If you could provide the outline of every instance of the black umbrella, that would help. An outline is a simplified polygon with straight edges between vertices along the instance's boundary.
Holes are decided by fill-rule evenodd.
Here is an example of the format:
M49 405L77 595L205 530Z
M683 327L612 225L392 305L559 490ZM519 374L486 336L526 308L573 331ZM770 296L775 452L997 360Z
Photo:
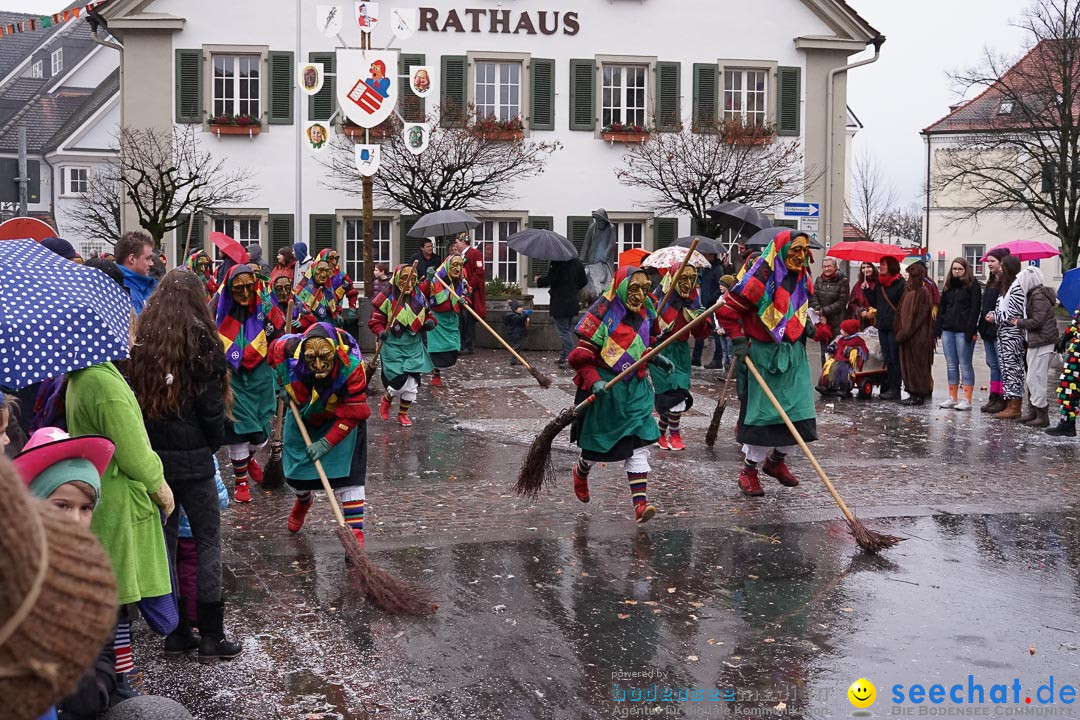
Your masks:
M719 240L700 235L694 235L678 239L674 244L676 246L689 248L695 239L699 242L695 251L702 253L709 253L722 254L728 251L726 246Z
M720 227L736 231L739 236L747 231L756 232L771 226L771 222L761 212L746 204L735 202L728 202L711 207L705 211L714 219Z
M426 238L450 236L469 231L477 227L481 222L468 213L456 210L441 210L426 214L419 219L408 232L407 236L415 238Z
M550 230L530 228L511 235L507 241L508 247L518 253L534 259L554 261L564 261L578 257L578 253L570 241L564 237Z

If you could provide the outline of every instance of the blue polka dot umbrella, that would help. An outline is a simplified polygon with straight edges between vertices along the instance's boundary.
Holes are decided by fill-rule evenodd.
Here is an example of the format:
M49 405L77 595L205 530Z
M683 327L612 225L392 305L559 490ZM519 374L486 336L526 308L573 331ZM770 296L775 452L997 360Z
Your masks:
M15 390L66 372L128 357L131 302L122 287L102 272L62 258L32 239L0 241L0 385Z

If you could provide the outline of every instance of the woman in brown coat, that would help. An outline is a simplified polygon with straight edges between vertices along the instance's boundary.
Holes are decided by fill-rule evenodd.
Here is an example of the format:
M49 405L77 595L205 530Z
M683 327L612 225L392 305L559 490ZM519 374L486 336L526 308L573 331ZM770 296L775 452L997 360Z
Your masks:
M894 329L895 337L900 349L901 370L905 388L910 395L901 402L905 405L922 405L931 394L933 384L931 371L935 342L932 312L934 303L929 292L925 286L926 268L923 263L917 262L908 267L908 279L898 310Z

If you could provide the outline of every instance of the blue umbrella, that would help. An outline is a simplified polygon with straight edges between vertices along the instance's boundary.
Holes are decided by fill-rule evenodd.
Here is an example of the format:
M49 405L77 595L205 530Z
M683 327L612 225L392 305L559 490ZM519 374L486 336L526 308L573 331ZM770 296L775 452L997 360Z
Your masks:
M66 372L128 357L131 302L121 287L101 271L62 258L31 239L0 241L0 384L10 389L18 389Z
M1058 298L1061 303L1070 313L1074 313L1080 305L1080 268L1075 268L1066 272L1064 275L1058 291Z

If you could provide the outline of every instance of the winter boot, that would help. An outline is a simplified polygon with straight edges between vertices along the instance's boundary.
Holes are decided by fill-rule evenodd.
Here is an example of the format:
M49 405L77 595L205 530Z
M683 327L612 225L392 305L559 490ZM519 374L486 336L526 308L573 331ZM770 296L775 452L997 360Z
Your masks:
M681 432L676 431L671 433L668 443L670 450L677 451L681 451L687 449L681 437Z
M1076 418L1061 418L1057 426L1049 429L1045 431L1047 435L1058 437L1076 437Z
M581 502L586 503L590 502L590 497L587 474L580 473L580 464L575 464L572 472L573 482L573 487L575 495Z
M294 505L288 517L288 530L292 533L296 533L301 530L306 518L306 516L313 503L313 496L309 491L306 502L299 497L296 498Z
M771 455L766 460L763 467L763 471L768 475L777 479L784 487L797 487L800 481L792 474L785 461L781 459L774 459Z
M437 372L432 375L431 384L432 387L443 387L444 383L441 375Z
M198 619L201 635L198 657L201 663L211 663L217 660L231 660L242 654L242 648L239 644L228 641L224 631L224 601L207 603L199 602L197 605Z
M738 484L740 489L743 494L751 497L757 497L764 496L765 493L760 484L757 469L748 467L744 465L738 477Z
M197 651L200 646L200 640L193 632L186 614L186 603L183 597L178 604L178 623L175 629L165 638L163 653L165 657L174 659L182 657L185 653Z
M662 433L657 441L659 448L663 450L667 450L671 449L666 435Z
M999 412L1005 408L1005 402L1001 394L997 393L991 393L987 402L980 409L982 413L995 413Z
M1006 408L1002 410L994 415L995 419L1014 420L1021 418L1021 412L1022 398L1013 398L1006 400Z
M958 403L958 385L950 384L948 387L949 396L947 400L939 404L939 408L947 409L951 409L956 407Z
M635 518L637 523L645 523L656 515L656 509L654 505L650 504L646 501L642 500L634 503L635 512Z
M399 425L403 427L412 427L413 423L406 413L402 412L399 412L397 420Z
M1042 428L1049 427L1050 423L1049 416L1049 406L1039 408L1034 408L1035 414L1034 418L1024 423L1027 427Z
M1037 408L1031 405L1029 399L1025 393L1021 415L1018 421L1023 424L1028 424L1037 418Z

